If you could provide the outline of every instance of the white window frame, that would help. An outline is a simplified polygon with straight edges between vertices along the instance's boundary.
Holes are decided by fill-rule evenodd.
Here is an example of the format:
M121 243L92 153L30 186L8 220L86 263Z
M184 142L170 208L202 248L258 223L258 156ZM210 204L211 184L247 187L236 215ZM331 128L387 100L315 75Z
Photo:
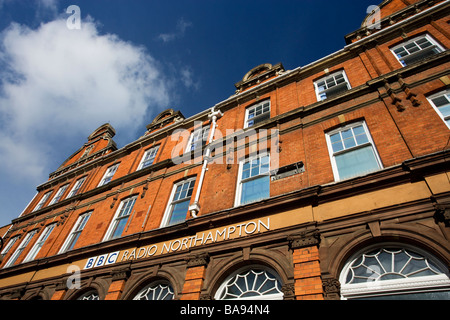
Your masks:
M53 192L53 190L51 190L44 194L40 201L39 202L35 207L32 212L38 211L39 210L44 207L45 202L47 201Z
M112 238L113 235L120 221L121 220L126 219L126 224L123 230L122 231L122 235L124 231L125 232L131 216L137 199L137 195L131 197L129 197L122 200L112 220L104 237L103 241L111 240L120 238L121 236L114 238ZM127 203L131 201L133 201L133 203L126 215L120 215L122 212L123 206L129 204Z
M401 243L388 242L372 245L360 250L348 260L341 271L339 278L341 285L341 298L344 300L355 298L374 297L393 294L395 295L419 292L425 292L431 289L438 290L450 290L450 281L448 276L444 274L429 276L413 277L409 279L392 280L388 280L350 284L346 284L346 277L350 267L361 254L367 253L380 248L401 248L415 252L421 255L430 261L439 268L445 270L449 269L433 256L419 248Z
M14 236L16 237L11 238L8 243L3 249L1 253L2 256L5 256L13 246L19 238L19 236Z
M54 204L60 201L63 195L67 189L69 185L70 184L66 184L66 185L61 186L49 204L50 205Z
M238 177L237 186L237 190L235 198L235 206L239 206L241 205L242 197L242 188L244 183L257 179L265 175L269 175L270 176L270 154L268 153L261 153L263 154L254 155L240 161L239 164ZM252 161L258 158L259 158L260 162L262 157L263 158L268 156L269 160L269 169L268 171L263 173L259 173L258 175L252 176L248 178L242 179L243 170L244 164ZM269 179L269 185L270 183L270 178ZM270 189L270 184L269 186L269 191ZM259 201L261 200L256 200Z
M277 272L273 270L262 265L254 265L250 266L243 267L234 272L227 277L222 283L217 290L214 296L215 300L220 300L221 297L228 284L229 281L237 275L241 275L242 273L251 271L257 269L273 275L278 282L282 285L282 282ZM223 301L236 300L283 300L284 295L281 291L281 286L278 293L258 296L245 297L230 299L223 300ZM247 278L245 282L248 287Z
M37 255L56 226L56 223L49 224L51 225L46 226L44 230L23 261L24 263L30 261L34 260Z
M450 89L448 89L443 91L442 91L432 95L428 97L427 98L429 102L433 108L444 122L450 130L450 124L446 121L450 119L450 116L445 117L431 99L435 99L441 96L445 96L449 102L450 104Z
M9 267L15 264L15 263L21 254L26 248L31 241L35 234L37 234L38 230L36 229L34 230L33 230L28 233L27 234L18 247L8 260L4 267L5 268Z
M325 84L328 79L333 78L336 83L335 77L338 75L342 74L343 77L347 86L347 90L349 90L352 88L348 78L346 74L345 70L341 70L334 72L323 77L315 81L314 82L315 91L316 95L317 101L323 101L329 99L328 95L326 98L322 99L320 95L321 95L321 93L325 92L325 93L331 89L344 84L345 83L339 84L337 84L331 87L329 87L325 90L321 92L320 93L318 83L323 81L325 82Z
M81 188L87 177L83 177L79 179L75 182L75 183L71 190L67 196L66 199L70 198L78 194L78 193Z
M105 185L112 181L112 179L117 170L120 163L118 163L108 167L99 183L98 187Z
M77 220L70 232L68 237L66 239L59 253L63 253L72 250L79 238L79 236L82 232L88 221L93 211L90 211L80 215ZM69 246L71 247L69 250Z
M383 165L380 158L377 150L365 121L358 122L352 123L342 127L336 129L326 133L326 140L327 144L333 172L335 181L341 181L336 161L335 156L355 150L366 147L370 145L372 147L375 157L375 159L379 166L379 170L383 169ZM362 125L368 140L366 143L336 152L334 152L330 138L333 135L339 132L347 130L354 127L360 126ZM361 176L366 174L358 174L353 177Z
M153 164L156 158L160 146L159 145L146 150L142 158L137 170L140 170L150 166ZM151 160L151 163L146 165L144 164Z
M210 127L208 126L203 126L199 128L194 130L190 135L185 151L185 153L188 153L193 152L202 148L208 142ZM199 136L200 134L202 138L201 141L201 146L198 145L199 141L198 139L194 141L194 138ZM194 149L192 147L195 145Z
M251 106L247 107L245 113L245 118L244 129L247 128L252 127L256 124L249 125L249 122L252 120L262 116L268 114L268 115L270 119L271 113L271 104L270 99L267 99ZM261 107L263 112L259 115L256 116L249 119L250 112L258 108ZM268 109L265 113L264 111L264 107L265 108L268 103Z
M173 206L181 202L187 201L188 197L182 198L183 199L178 199L174 201L174 197L176 192L176 190L180 185L189 184L194 180L194 184L193 188L195 188L195 183L196 177L191 177L193 178L186 179L174 184L174 185L171 192L168 204L165 211L163 218L160 225L161 228L164 227L168 226L171 219L172 215ZM192 193L189 197L189 200L193 199L192 198L193 192ZM186 217L188 213L189 212L186 212Z
M430 49L433 47L437 49L439 51L438 53L445 51L445 49L432 37L428 34L424 34L411 39L405 41L391 48L392 53L403 67L407 66L407 64L402 62L402 59L412 56L424 50ZM432 47L427 47L429 48L422 49L416 42L419 40L423 39L424 38L429 41L432 45ZM414 44L421 49L420 50L411 54L405 46L412 43L416 43ZM403 46L403 49L409 53L407 56L400 58L395 52L395 50L402 48Z

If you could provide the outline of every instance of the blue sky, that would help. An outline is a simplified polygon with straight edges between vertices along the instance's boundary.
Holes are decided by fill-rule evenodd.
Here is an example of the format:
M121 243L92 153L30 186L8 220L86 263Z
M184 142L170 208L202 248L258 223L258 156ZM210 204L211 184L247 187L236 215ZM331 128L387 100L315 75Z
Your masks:
M159 112L168 108L179 110L187 117L211 107L235 93L234 85L252 68L263 63L282 63L287 70L311 63L346 46L343 36L359 28L369 6L378 5L381 0L276 0L164 0L90 0L86 1L28 0L0 0L0 225L6 225L20 214L36 193L36 186L46 181L49 173L57 169L62 162L85 143L88 135L103 123L110 122L117 132L114 139L120 148L144 134L145 128ZM72 4L81 9L81 29L68 29L67 20L71 15L65 11Z

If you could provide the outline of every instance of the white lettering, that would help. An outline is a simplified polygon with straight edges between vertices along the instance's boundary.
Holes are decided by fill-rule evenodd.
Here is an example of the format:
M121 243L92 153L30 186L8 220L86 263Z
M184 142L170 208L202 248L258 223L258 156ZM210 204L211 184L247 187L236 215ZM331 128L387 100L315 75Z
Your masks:
M247 234L251 234L255 232L257 227L256 223L252 221L252 222L247 223L245 226L245 233ZM253 230L249 231L248 228L249 225L253 225L253 227L254 225Z

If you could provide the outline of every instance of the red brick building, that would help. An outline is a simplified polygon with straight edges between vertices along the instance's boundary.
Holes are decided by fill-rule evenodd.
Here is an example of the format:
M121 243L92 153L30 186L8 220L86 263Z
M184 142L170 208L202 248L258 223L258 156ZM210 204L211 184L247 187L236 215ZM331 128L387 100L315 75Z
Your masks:
M118 150L114 142L115 130L108 124L102 125L88 137L87 141L38 187L38 194L4 234L3 260L0 266L0 299L45 300L101 299L109 300L152 299L303 299L414 298L450 299L450 235L449 228L450 206L450 87L449 62L450 32L450 1L385 0L363 23L360 29L345 37L346 47L311 64L286 71L282 64L263 64L249 71L237 85L235 95L189 118L171 109L162 112L147 126L143 136Z

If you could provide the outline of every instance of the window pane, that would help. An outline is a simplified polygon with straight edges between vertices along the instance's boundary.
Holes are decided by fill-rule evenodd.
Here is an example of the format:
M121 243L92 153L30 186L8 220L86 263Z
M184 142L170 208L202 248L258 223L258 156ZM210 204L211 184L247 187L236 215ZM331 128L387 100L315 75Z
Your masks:
M270 178L268 175L243 183L242 185L241 204L245 204L253 202L267 198L270 196Z
M173 205L172 212L169 223L167 224L170 225L180 223L185 221L189 206L190 199Z
M122 234L128 220L127 218L124 218L117 221L117 225L111 238L111 239L115 239L116 238L121 237Z
M371 145L363 148L344 153L335 157L336 163L338 169L340 180L345 179L375 171L380 168L375 156Z

